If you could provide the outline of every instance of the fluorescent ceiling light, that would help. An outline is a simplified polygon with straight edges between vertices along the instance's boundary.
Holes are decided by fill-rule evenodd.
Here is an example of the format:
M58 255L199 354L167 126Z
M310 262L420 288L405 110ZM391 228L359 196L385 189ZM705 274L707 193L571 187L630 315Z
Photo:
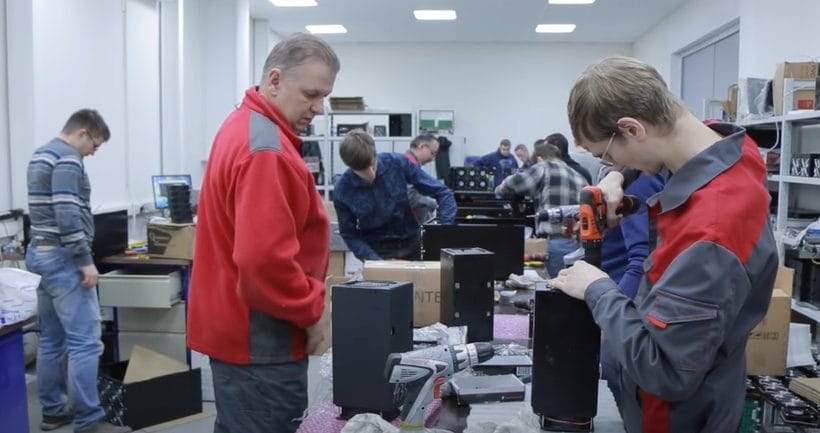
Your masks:
M313 7L317 6L316 0L269 0L273 5L279 7Z
M333 24L329 25L306 25L305 27L310 33L315 34L336 34L347 33L347 29L343 25L337 24Z
M595 2L595 0L549 0L548 4L557 4L572 5L591 4Z
M538 24L535 30L538 33L570 33L574 31L577 25L574 24Z
M414 15L417 20L454 20L457 18L455 10L414 10Z

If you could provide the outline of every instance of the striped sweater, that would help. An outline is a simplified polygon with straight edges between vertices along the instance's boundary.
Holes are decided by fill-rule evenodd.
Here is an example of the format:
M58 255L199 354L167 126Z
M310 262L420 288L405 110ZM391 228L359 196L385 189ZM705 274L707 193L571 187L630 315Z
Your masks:
M83 158L78 151L60 138L55 138L36 150L28 166L27 177L29 211L31 219L31 237L34 244L62 246L72 251L75 263L79 266L84 266L92 263L91 244L93 240L94 226L90 205L90 183L83 164Z

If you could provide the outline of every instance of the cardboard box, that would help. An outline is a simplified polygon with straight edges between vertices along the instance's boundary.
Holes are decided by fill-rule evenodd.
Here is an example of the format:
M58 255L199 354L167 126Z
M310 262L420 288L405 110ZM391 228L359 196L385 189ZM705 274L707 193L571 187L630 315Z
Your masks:
M784 109L783 104L784 82L784 78L807 79L815 80L818 75L818 64L815 62L787 62L778 64L773 83L774 115L781 115L785 112L798 109L814 109L815 89L806 89L798 90L793 93L793 105Z
M547 244L547 240L543 238L529 238L525 239L524 252L525 255L546 254Z
M331 251L329 261L327 275L340 277L346 275L345 270L345 252L341 251Z
M153 257L185 259L193 259L195 232L195 224L190 223L184 224L174 224L169 221L160 221L150 222L147 227L148 251L149 255Z
M101 403L105 411L108 421L118 425L127 425L136 431L146 427L202 412L201 378L199 369L188 370L187 365L137 346L131 354L131 360L107 365L101 365L98 383Z
M154 332L143 332L119 331L117 334L119 354L119 360L129 360L129 354L132 352L133 348L140 347L146 348L156 353L170 358L182 363L186 363L187 354L186 333Z
M815 80L815 109L820 109L820 76L818 76Z
M789 268L779 267L770 304L767 313L758 325L753 328L748 337L746 349L746 363L747 375L785 375L791 308L791 289L794 270Z
M413 327L421 327L430 325L440 321L440 296L441 274L440 261L422 261L410 262L391 260L389 261L365 261L363 268L363 279L368 280L409 281L413 283L414 296L413 309Z
M737 122L738 92L738 84L731 84L728 89L727 100L723 102L723 109L725 113L726 117L729 122Z

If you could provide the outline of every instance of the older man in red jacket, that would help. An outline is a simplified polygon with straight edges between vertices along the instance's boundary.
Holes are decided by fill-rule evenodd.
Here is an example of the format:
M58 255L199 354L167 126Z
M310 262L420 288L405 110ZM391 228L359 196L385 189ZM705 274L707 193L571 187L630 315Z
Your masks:
M240 107L227 117L214 139L200 195L195 252L188 310L188 346L211 357L217 413L214 432L294 432L307 403L307 354L325 338L317 324L324 309L324 281L328 264L329 220L311 174L300 156L301 141L295 131L305 128L316 114L322 114L324 99L331 92L340 66L335 53L325 42L311 35L297 34L277 44L267 58L260 85L249 88Z

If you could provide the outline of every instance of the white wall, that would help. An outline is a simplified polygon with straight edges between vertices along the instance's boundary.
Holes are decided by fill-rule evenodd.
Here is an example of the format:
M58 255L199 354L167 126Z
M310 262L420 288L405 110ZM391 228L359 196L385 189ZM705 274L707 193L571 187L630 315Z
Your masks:
M12 204L11 189L11 182L12 178L10 157L11 153L11 149L9 140L8 117L9 112L8 107L8 99L7 86L1 84L7 82L7 65L6 32L7 28L6 23L6 0L0 1L0 212L11 208Z
M111 128L112 138L93 156L84 161L92 183L92 201L95 211L124 208L134 211L151 200L150 175L161 173L191 173L198 186L203 171L205 159L216 129L240 100L250 82L250 21L248 0L62 0L0 1L2 12L0 62L6 63L0 74L0 101L0 210L12 207L26 207L26 167L33 150L55 136L71 113L82 107L96 108Z
M820 1L792 0L769 1L765 0L740 0L740 9L741 23L739 68L741 77L773 77L777 64L786 61L801 61L820 60L820 34L817 30L818 18L820 14Z
M740 0L692 0L667 17L652 29L640 37L634 44L634 56L654 66L665 79L670 87L675 93L679 95L680 81L679 70L674 70L672 54L696 42L708 34L738 18Z
M206 159L214 136L219 127L227 116L241 102L245 91L251 84L249 72L250 62L250 22L248 0L203 0L201 6L201 27L199 32L203 47L207 47L201 58L201 65L203 85L207 86L207 91L203 93L204 121L203 136L199 155L187 155L195 158Z
M251 45L252 52L251 67L249 71L249 78L251 83L259 84L263 67L269 53L273 47L270 43L270 26L268 20L253 19L251 28L252 32Z
M771 1L767 0L691 0L634 43L634 55L656 67L670 83L670 87L675 91L676 78L672 69L673 54L735 19L740 18L739 77L773 77L777 63L785 61L803 61L820 58L820 34L816 31L817 19L820 14L820 1L792 0Z
M9 77L9 106L15 108L9 112L12 177L12 207L26 207L25 169L32 151L55 136L71 113L82 107L91 107L100 111L112 132L111 140L102 147L96 156L87 159L86 166L92 181L92 202L96 205L122 205L128 202L126 187L126 149L125 58L123 54L125 27L121 3L90 0L75 0L55 2L35 0L30 2L9 2L7 10Z
M183 49L183 31L185 27L182 20L183 10L183 1L167 0L159 3L160 25L160 72L161 130L161 161L160 174L172 174L185 173L183 166L183 128L181 122L183 118L182 105L182 90L183 66L186 58Z
M180 13L181 39L181 48L183 61L180 67L180 89L181 106L179 116L179 123L181 127L180 155L182 168L177 173L188 173L192 174L193 185L200 185L204 167L203 163L205 152L213 138L204 131L205 119L204 110L205 94L208 89L205 83L203 67L206 46L201 35L208 28L201 17L201 1L182 0L182 9Z
M127 204L151 202L153 195L150 175L160 173L162 164L160 118L160 55L159 4L154 0L128 0L127 5L125 27L126 38L124 47L125 63L125 123L123 133L126 137L126 161L123 174L126 178Z
M566 107L569 90L580 72L589 64L603 57L614 54L631 55L631 47L626 44L440 43L396 44L333 44L342 65L332 96L362 96L370 108L379 109L404 110L435 109L455 111L455 135L466 136L468 154L480 154L494 151L502 138L509 138L514 144L523 143L530 145L537 139L557 131L570 136Z

